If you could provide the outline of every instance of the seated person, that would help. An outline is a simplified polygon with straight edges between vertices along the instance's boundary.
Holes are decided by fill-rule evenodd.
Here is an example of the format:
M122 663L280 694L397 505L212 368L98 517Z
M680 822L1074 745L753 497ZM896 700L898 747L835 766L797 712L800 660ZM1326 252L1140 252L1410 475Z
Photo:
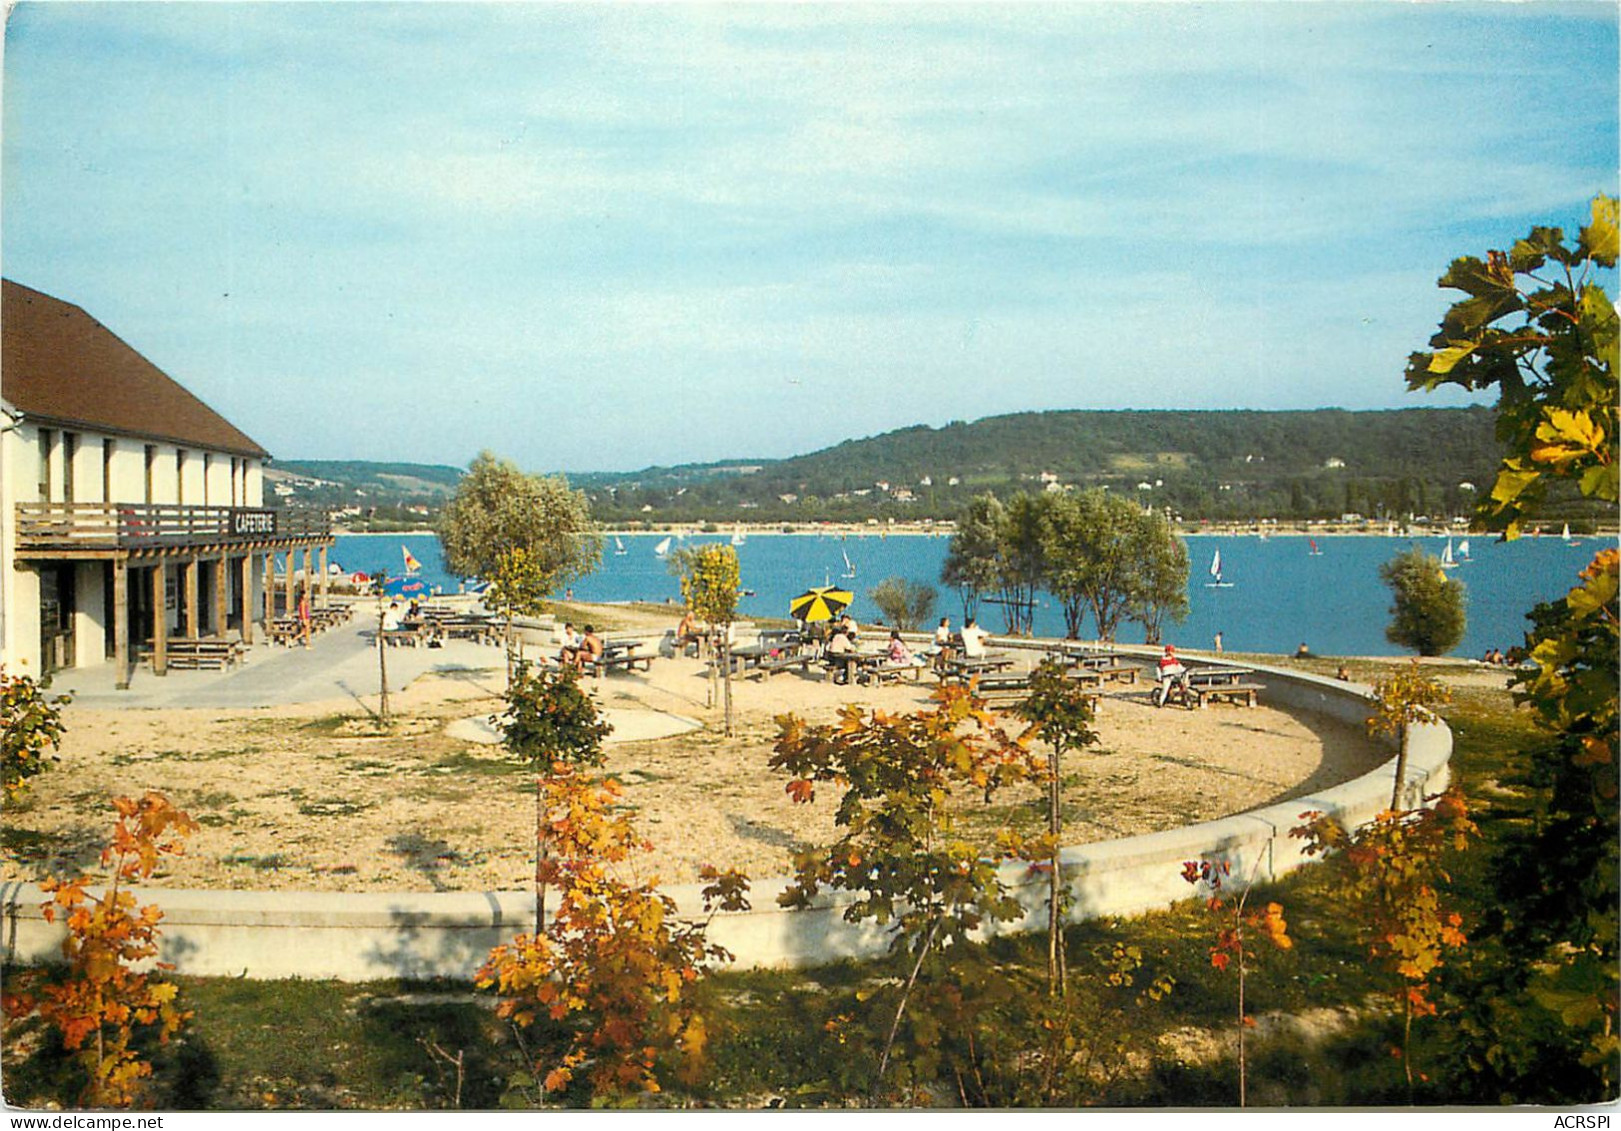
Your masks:
M383 632L391 632L400 630L402 626L402 619L398 602L392 602L383 615L381 625Z
M898 630L891 630L889 640L887 659L890 664L901 665L911 665L915 663L914 658L908 647L902 639Z
M839 630L849 637L853 646L859 639L859 631L856 622L846 613L841 619L839 623Z
M851 672L851 661L847 658L855 656L856 648L849 635L841 630L836 630L827 644L825 655L835 664L834 683L847 683Z
M1295 654L1295 658L1300 659L1311 658L1312 656L1308 646L1305 642L1301 642Z
M675 636L676 648L683 653L688 645L698 645L702 639L695 616L689 608L684 614L676 629Z
M969 658L983 658L986 654L986 644L989 634L979 627L974 618L969 618L962 629L961 636L964 655Z
M1156 687L1154 693L1154 702L1159 706L1163 706L1166 701L1173 686L1180 686L1185 695L1187 688L1186 669L1176 654L1173 645L1166 645L1164 651L1156 666Z
M565 622L559 636L560 647L556 659L559 664L579 666L578 652L580 647L580 638L571 623Z
M604 642L596 635L593 625L587 624L574 652L574 666L583 672L586 662L600 661L604 653Z

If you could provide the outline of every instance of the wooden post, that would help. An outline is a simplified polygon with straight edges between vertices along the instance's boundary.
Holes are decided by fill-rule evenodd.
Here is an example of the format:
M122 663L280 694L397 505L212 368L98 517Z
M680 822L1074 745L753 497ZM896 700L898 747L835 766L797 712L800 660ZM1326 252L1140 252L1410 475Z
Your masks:
M185 593L185 637L194 640L199 637L198 624L199 618L198 595L199 560L194 556L186 560L183 567L183 581Z
M214 589L214 616L212 636L224 636L227 627L228 589L229 575L226 558L223 554L211 563Z
M263 556L262 596L263 604L263 628L267 644L273 643L272 628L274 617L275 576L274 571L275 556L273 552L267 550Z
M251 645L253 641L252 614L252 553L243 556L240 561L239 575L241 632L242 643Z
M329 582L328 548L324 545L319 548L319 605L324 606L328 605Z
M114 560L113 574L114 588L114 643L115 687L120 690L128 689L130 684L129 609L128 597L127 558L119 557Z
M294 597L294 579L296 555L296 551L288 550L286 557L286 571L284 581L284 615L290 617L295 614Z
M166 562L160 557L155 563L152 574L151 595L153 634L153 671L156 676L165 676L167 672L167 640L168 626L165 606L166 594Z

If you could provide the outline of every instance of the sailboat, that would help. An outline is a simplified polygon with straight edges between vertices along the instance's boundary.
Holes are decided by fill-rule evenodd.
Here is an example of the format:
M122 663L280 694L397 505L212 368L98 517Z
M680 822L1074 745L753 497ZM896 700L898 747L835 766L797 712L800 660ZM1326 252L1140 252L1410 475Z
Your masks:
M743 545L746 539L740 524L735 527L731 540L731 545L735 547Z
M1464 539L1459 542L1457 549L1457 559L1459 563L1470 561L1470 549L1468 540Z
M628 552L620 537L616 535L614 539L615 547L614 552L616 556L624 555Z
M1321 556L1322 552L1318 545L1314 539L1308 539L1309 545L1309 550L1308 552L1310 556Z
M1214 580L1205 583L1206 588L1228 588L1233 587L1233 583L1224 581L1222 576L1221 557L1219 549L1214 552L1209 572Z
M1459 564L1454 557L1453 545L1450 538L1448 538L1442 553L1440 562L1442 570L1454 568Z
M841 575L843 579L854 579L856 576L856 569L850 560L846 551L841 550L846 569L844 573Z
M655 546L654 551L656 557L661 558L666 557L670 549L672 541L671 537L665 537Z
M1580 540L1572 537L1568 523L1565 523L1562 530L1561 535L1562 540L1568 545L1575 545L1579 544Z

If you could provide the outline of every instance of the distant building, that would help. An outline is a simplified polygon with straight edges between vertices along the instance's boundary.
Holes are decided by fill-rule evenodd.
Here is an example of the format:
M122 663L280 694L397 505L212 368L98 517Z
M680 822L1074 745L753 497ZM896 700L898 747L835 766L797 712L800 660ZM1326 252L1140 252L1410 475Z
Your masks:
M297 516L263 508L265 450L80 308L6 279L3 286L3 395L0 427L0 659L10 671L36 675L113 663L117 687L126 687L138 656L149 652L155 674L165 674L170 637L234 636L251 643L255 618L275 615L274 554L287 554L285 610L291 603L299 551L305 576L315 577L312 552L319 549L322 585L331 538L325 516Z
M1326 469L1342 469L1346 467L1345 460L1336 457L1332 457L1327 460L1324 465Z

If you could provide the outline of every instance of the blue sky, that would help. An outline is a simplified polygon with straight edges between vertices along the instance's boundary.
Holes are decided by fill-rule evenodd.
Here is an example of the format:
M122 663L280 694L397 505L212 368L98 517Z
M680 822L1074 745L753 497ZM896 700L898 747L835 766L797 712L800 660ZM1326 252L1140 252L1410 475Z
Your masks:
M784 456L908 425L1046 408L1376 408L1461 402L1405 393L1402 364L1430 336L1449 299L1433 283L1453 256L1506 246L1535 222L1578 228L1593 194L1618 191L1616 5L1308 3L830 6L24 3L13 9L5 38L2 265L6 276L82 306L280 457L395 459L463 465L485 447L538 471L619 469L741 456Z

